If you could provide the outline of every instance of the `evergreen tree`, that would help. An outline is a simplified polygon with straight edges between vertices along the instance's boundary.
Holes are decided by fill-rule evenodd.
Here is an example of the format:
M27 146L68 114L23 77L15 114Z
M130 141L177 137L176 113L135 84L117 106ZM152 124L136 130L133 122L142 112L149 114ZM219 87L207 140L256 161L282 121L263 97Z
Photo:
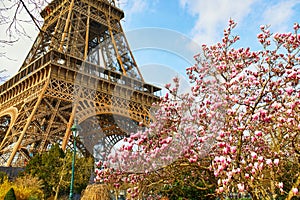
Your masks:
M4 200L16 200L16 196L15 195L14 190L12 187L7 193L5 197L4 196Z

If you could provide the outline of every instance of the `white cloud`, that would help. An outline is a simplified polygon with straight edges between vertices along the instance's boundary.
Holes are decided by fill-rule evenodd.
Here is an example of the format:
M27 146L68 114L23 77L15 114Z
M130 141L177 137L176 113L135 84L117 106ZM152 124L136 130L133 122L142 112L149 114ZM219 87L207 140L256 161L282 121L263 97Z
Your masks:
M154 12L155 10L155 5L160 1L158 0L117 0L116 2L116 6L123 10L125 14L125 19L126 23L123 25L126 27L130 27L131 22L134 20L134 17L139 16L135 14L140 14L144 12L145 12L146 9L148 13L150 11Z
M295 13L294 7L298 4L300 4L300 0L282 0L284 1L277 2L277 4L270 6L269 5L263 14L263 24L270 24L272 29L276 31L283 32L287 31L291 26L291 24L287 23L293 16Z
M153 10L153 9L155 6L160 0L117 0L115 4L125 12L126 16L131 16L134 14L145 12L145 10Z
M128 0L121 0L117 1L117 6L124 10L126 14L132 15L132 14L141 12L148 7L148 2L144 0L134 0L136 1Z
M210 44L220 39L219 36L221 30L226 27L228 20L231 18L237 21L237 22L241 22L251 11L251 6L258 0L197 0L180 0L180 4L185 8L193 15L197 17L197 20L194 27L192 31L192 36L193 34L195 40L200 43L206 43Z

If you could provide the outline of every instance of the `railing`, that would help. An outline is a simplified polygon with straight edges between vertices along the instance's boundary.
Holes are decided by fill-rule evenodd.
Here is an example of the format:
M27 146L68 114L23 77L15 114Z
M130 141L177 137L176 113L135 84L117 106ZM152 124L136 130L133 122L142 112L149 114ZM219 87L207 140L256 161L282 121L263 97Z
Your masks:
M32 73L38 69L42 68L40 67L51 61L51 52L48 52L47 54L37 59L25 68L19 72L7 81L4 84L0 85L0 94L6 91L17 83L21 81L27 77Z
M140 80L125 76L117 71L110 70L95 64L85 61L79 59L65 54L63 54L57 51L52 50L46 54L37 59L25 68L19 72L13 77L0 86L0 94L6 91L15 85L19 82L28 77L34 72L39 69L46 64L50 63L76 72L88 75L94 77L111 81L121 85L125 85L139 91L144 92L150 93L156 96L160 96L159 91L160 93L161 89L155 86L145 83Z
M18 167L6 167L0 166L0 170L1 172L5 172L7 175L10 181L11 180L15 178L19 175L19 173L25 170L24 168Z
M51 61L52 64L61 66L63 68L87 75L93 77L102 79L122 85L127 86L139 91L144 92L150 93L156 96L161 96L160 91L162 90L161 89L153 85L148 84L138 79L135 79L131 77L125 76L117 71L114 71L90 62L81 60L75 57L68 55L66 55L56 51L53 51L53 53Z

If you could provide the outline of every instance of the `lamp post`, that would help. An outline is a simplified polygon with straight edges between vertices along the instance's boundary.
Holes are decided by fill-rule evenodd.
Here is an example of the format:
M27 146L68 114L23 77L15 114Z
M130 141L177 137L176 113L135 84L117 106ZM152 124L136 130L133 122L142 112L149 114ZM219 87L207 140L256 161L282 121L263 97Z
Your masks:
M69 200L73 200L73 195L74 179L75 162L76 154L76 139L78 136L79 131L80 129L80 125L79 127L78 122L75 118L73 126L71 128L71 132L72 130L74 144L73 145L74 150L73 152L72 165L72 169L71 180L70 187Z

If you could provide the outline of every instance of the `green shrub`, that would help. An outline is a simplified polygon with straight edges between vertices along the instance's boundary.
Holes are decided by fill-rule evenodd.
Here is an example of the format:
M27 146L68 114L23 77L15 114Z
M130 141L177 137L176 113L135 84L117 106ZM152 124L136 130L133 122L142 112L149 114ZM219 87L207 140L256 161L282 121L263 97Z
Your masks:
M12 188L14 192L14 196L19 200L27 200L31 198L31 200L38 199L36 200L44 199L44 195L42 189L43 185L42 181L37 178L30 175L24 175L26 176L19 177L14 180L15 181L10 181L6 179L1 185L0 183L0 199L2 200L6 197L9 192Z
M14 190L12 187L7 193L5 197L4 196L4 200L16 200L16 196L15 195Z
M43 185L43 181L38 178L31 175L27 175L26 173L26 175L16 178L13 183L14 184L15 192L17 197L23 199L28 199L36 197L34 198L36 199L42 199L43 195L43 191L42 189Z
M40 200L40 197L35 196L31 196L27 199L30 200Z

